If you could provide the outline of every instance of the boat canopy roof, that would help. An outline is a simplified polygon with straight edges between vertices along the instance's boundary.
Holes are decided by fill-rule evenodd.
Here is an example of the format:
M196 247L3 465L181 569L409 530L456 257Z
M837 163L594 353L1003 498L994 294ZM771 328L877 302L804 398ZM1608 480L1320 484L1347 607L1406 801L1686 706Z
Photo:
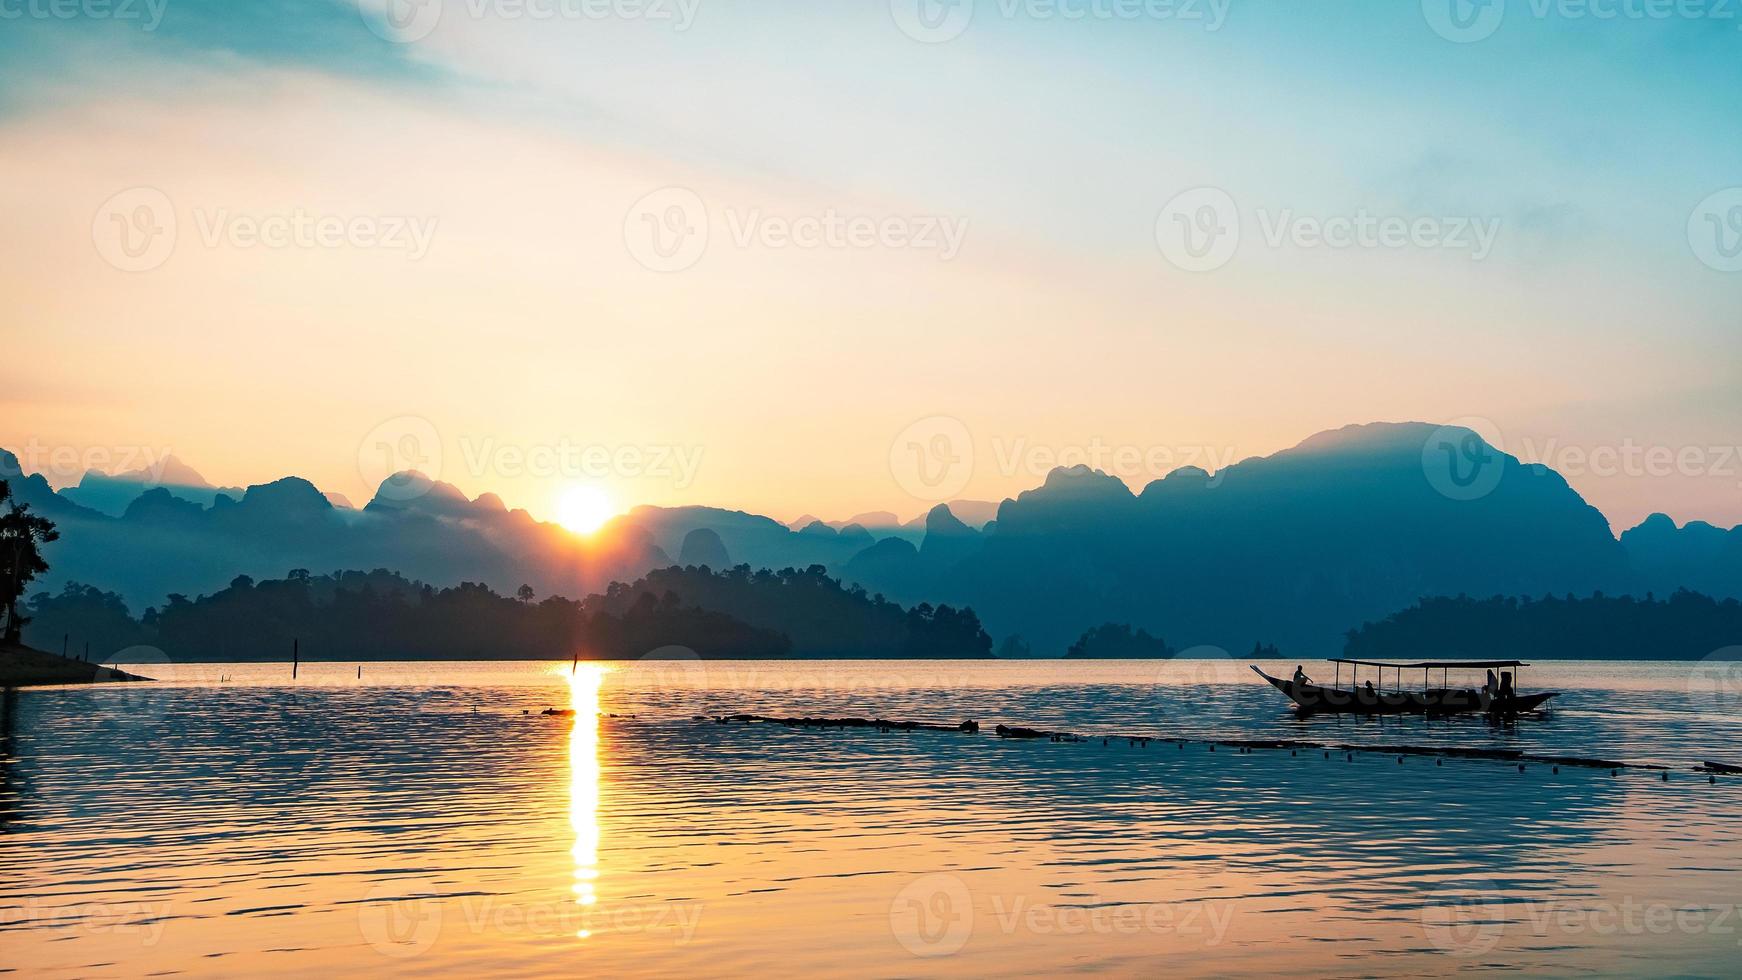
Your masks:
M1408 663L1350 659L1346 658L1328 658L1327 662L1388 668L1412 669L1472 668L1479 669L1530 666L1525 662L1514 660L1496 660L1492 661L1472 660L1432 661Z

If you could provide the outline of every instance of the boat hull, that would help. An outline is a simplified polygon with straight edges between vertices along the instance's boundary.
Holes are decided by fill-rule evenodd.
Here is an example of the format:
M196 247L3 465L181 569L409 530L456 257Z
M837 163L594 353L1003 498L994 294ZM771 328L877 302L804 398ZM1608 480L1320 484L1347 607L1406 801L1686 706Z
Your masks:
M1555 692L1506 697L1492 697L1472 689L1432 689L1421 691L1391 691L1345 690L1295 682L1271 676L1254 666L1252 670L1295 703L1300 712L1310 714L1325 713L1376 715L1420 714L1425 715L1469 714L1512 715L1533 711L1555 696Z

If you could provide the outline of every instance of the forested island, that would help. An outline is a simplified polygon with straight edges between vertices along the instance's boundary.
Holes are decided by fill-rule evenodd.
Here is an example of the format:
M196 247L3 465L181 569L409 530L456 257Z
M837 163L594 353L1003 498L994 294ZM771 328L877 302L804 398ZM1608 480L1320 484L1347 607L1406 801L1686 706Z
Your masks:
M191 599L178 593L135 618L118 595L73 582L57 593L37 593L27 603L26 639L41 648L82 650L87 642L94 660L128 659L128 648L145 648L173 661L288 660L294 641L304 659L635 659L669 647L683 647L705 658L980 658L990 656L991 641L971 610L925 604L908 609L829 577L821 566L773 571L741 566L719 574L704 567L671 567L578 601L560 596L537 597L528 586L507 597L474 582L439 589L386 570L315 575L299 568L282 579L259 581L240 575L225 590Z
M1666 598L1603 595L1531 598L1497 597L1478 599L1465 596L1428 598L1377 623L1365 623L1348 634L1345 656L1361 659L1505 659L1700 660L1742 643L1742 603L1681 590ZM1740 649L1730 659L1742 657Z

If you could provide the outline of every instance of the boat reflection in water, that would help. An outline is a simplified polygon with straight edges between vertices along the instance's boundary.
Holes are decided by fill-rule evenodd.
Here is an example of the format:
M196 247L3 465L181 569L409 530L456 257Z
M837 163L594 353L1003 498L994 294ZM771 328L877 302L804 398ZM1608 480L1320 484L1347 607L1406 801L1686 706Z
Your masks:
M573 856L575 902L581 906L593 906L597 901L599 828L598 813L601 770L599 756L599 716L600 692L607 669L599 665L576 664L570 675L570 706L574 713L569 745L571 777L570 820L574 833ZM589 938L590 930L583 927L577 931L577 938Z

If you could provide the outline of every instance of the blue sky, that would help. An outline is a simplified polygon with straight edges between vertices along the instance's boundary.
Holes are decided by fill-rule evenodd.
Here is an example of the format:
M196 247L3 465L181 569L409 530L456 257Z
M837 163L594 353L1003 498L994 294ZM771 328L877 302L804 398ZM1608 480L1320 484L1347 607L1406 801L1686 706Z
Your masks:
M437 417L443 432L630 442L700 438L712 451L704 480L684 489L625 479L615 497L669 503L698 499L768 510L916 509L881 471L888 440L914 417L961 416L978 438L1218 445L1246 455L1277 450L1324 427L1383 418L1489 418L1513 443L1689 446L1739 442L1742 279L1702 261L1689 236L1703 200L1742 183L1742 20L1718 4L1705 16L1599 18L1580 6L1507 1L1492 35L1461 44L1435 33L1436 2L1157 4L978 0L958 37L925 44L902 31L905 0L815 4L698 0L653 6L568 4L566 17L530 18L511 0L444 0L433 31L405 44L377 35L353 2L165 2L159 26L117 17L14 18L0 24L0 141L9 161L47 179L7 251L51 253L56 229L127 186L162 186L183 215L280 209L305 199L348 214L398 208L443 217L430 261L406 271L360 249L265 265L207 246L140 278L101 267L77 241L60 282L4 283L40 293L2 326L43 358L66 363L54 333L125 346L155 329L173 337L216 309L234 326L235 355L168 344L78 372L113 408L41 399L0 440L168 442L228 483L306 471L353 494L367 491L350 460L353 441L384 416ZM624 265L618 217L638 194L668 185L697 189L717 221L834 209L959 218L970 230L961 256L942 266L893 250L819 257L740 246L673 277ZM282 446L239 448L176 401L113 395L140 362L213 399L233 394L213 377L262 370L253 339L293 327L350 339L356 366L338 370L321 424ZM1478 259L1450 247L1318 248L1265 240L1265 226L1366 215L1408 222L1496 222L1496 240ZM1741 477L1574 477L1572 483L1623 525L1653 509L1728 523L1742 521ZM1157 250L1158 214L1180 192L1207 185L1227 193L1242 224L1237 255L1213 271L1181 270ZM485 391L545 392L517 414L427 395L417 380L458 378L485 359ZM721 412L725 373L833 402L817 422L750 399ZM471 471L455 481L539 510L561 487ZM615 363L580 403L565 402L556 363ZM370 373L406 337L431 338L410 379ZM777 446L807 445L808 478L770 489L769 470L792 463ZM1021 489L1023 476L989 472L969 489L990 498ZM507 336L547 358L467 346L479 330ZM660 337L697 356L659 356L630 337ZM851 368L851 378L817 382L818 365ZM265 369L258 386L289 385Z

